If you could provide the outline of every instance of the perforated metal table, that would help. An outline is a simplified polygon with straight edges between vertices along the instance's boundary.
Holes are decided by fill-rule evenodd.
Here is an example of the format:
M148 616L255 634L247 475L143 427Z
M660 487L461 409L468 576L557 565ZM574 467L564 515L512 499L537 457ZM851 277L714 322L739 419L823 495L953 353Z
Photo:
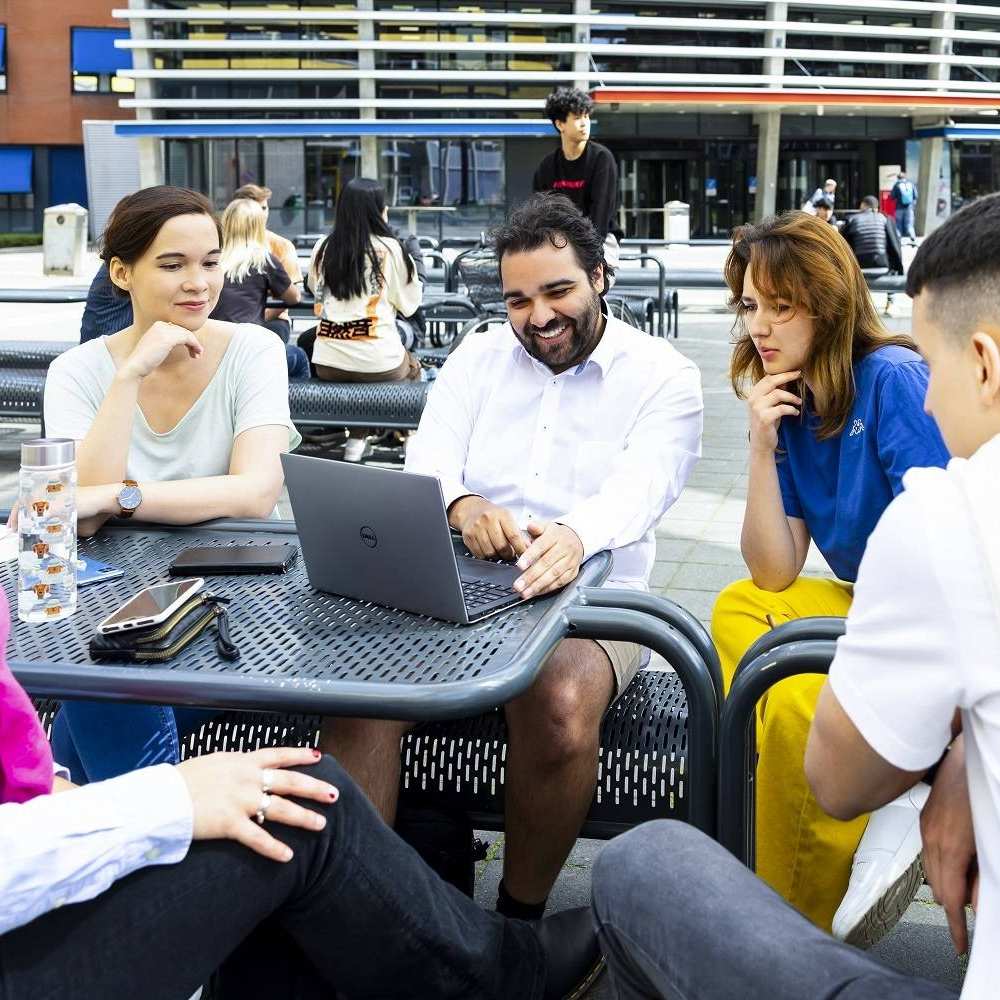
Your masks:
M27 689L37 696L168 703L231 708L424 720L467 716L505 702L527 688L557 642L568 633L563 611L573 602L579 586L600 584L610 568L610 556L603 552L585 563L577 583L556 595L517 607L474 626L461 626L314 591L309 585L301 556L284 576L225 576L206 579L206 589L230 597L231 634L243 654L237 662L222 661L210 636L202 636L173 661L156 665L100 664L90 661L86 647L95 625L140 587L167 579L167 568L179 551L194 545L277 544L297 541L293 522L226 522L207 527L110 526L80 545L80 553L125 569L125 578L80 590L78 612L63 621L37 625L14 622L8 653L11 668ZM4 564L4 587L14 608L16 563Z
M287 576L211 577L206 583L213 592L232 597L232 634L243 654L236 664L219 659L212 639L204 636L172 662L157 665L95 664L88 657L87 644L95 624L142 586L163 580L174 556L191 545L296 542L294 522L226 521L198 527L153 527L125 522L106 526L96 538L81 542L81 552L126 569L125 579L82 590L78 613L64 621L35 627L14 622L8 650L9 666L36 698L109 700L206 706L239 710L243 717L208 725L203 747L232 749L288 742L312 739L321 715L390 717L436 724L411 735L404 763L407 784L443 792L446 774L459 797L472 793L476 815L496 807L503 781L503 741L497 737L499 712L457 723L455 740L447 737L443 720L463 720L507 702L528 687L557 643L565 637L629 640L659 652L677 673L641 672L609 713L602 728L602 758L589 835L608 836L642 820L672 813L715 835L718 710L721 699L721 670L708 634L683 608L647 593L598 587L610 570L611 558L604 552L587 561L575 583L558 594L514 608L475 626L460 626L312 591L301 556ZM13 599L15 565L7 562L0 571L9 598ZM305 720L269 713L308 714Z

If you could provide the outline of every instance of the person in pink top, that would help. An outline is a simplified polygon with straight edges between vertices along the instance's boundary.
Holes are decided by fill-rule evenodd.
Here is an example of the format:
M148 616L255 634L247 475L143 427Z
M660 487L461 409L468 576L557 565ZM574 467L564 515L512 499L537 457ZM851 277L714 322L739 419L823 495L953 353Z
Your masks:
M54 774L53 759L47 739L30 699L10 672L4 656L0 653L0 803L21 803L52 791ZM0 651L6 647L9 631L9 612L5 594L0 589Z

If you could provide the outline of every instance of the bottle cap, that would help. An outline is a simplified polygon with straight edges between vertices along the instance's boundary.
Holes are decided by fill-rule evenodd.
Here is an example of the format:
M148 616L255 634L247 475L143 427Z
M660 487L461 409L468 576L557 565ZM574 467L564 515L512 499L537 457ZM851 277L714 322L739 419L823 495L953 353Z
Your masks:
M75 441L67 438L42 438L23 442L21 446L21 465L27 467L47 467L67 465L72 464L75 460Z

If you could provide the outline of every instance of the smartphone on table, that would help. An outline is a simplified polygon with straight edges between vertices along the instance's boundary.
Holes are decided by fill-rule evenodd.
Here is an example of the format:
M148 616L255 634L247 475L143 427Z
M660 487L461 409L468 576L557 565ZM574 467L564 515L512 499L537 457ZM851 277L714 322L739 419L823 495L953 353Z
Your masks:
M294 563L298 552L297 546L289 544L243 545L200 547L189 548L180 553L168 569L171 576L226 575L253 575L286 573Z
M78 561L77 570L77 586L82 587L123 577L125 571L110 564L82 556Z
M141 590L109 616L97 625L97 630L102 634L109 634L156 625L165 621L195 593L204 585L203 578L192 578L181 581L157 585Z

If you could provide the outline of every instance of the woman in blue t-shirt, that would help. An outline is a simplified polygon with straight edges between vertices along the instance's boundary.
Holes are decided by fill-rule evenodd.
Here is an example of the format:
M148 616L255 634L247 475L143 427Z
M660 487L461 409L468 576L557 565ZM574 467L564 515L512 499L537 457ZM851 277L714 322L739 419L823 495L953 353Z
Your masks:
M740 547L752 577L723 589L713 611L712 629L728 689L738 662L753 641L773 627L803 616L846 616L867 539L911 467L944 466L949 456L935 424L922 410L929 372L910 339L884 331L851 249L835 229L802 212L789 213L738 229L724 271L737 315L731 376L736 394L749 402L749 480ZM826 816L812 797L803 772L805 744L823 678L810 674L777 684L758 706L757 872L817 925L845 936L862 923L867 911L853 913L854 899L872 891L861 884L833 919L848 886L852 861L868 817L844 824ZM801 577L811 540L815 542L837 579Z

